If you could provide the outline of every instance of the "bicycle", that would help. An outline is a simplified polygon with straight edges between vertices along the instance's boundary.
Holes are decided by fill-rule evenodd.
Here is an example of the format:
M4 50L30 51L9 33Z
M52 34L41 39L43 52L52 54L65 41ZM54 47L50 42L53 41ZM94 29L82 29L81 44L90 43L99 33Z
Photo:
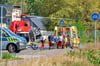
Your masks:
M31 44L30 42L30 45L33 50L37 50L38 48L38 46L32 42Z

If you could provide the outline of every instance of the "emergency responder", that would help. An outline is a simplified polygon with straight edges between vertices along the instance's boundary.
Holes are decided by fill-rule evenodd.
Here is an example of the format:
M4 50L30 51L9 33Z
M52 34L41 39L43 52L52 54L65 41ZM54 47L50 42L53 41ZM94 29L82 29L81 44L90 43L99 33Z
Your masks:
M46 37L44 33L43 36L41 38L41 44L42 42L41 48L44 48L44 43L45 45Z
M54 41L57 45L58 43L57 37L54 37Z
M66 35L65 34L63 40L64 44L64 48L67 48L68 39Z
M51 46L52 45L50 45L53 40L54 40L54 36L52 34L48 36L49 46L49 50Z
M67 46L70 46L70 35L67 35L68 43L67 41Z
M58 44L58 40L57 37L54 37L55 46L56 48Z
M60 34L57 36L58 41L58 45L57 48L59 48L59 45L62 49L63 38L62 33L58 33Z
M35 36L34 29L31 29L29 33L29 37L32 43L33 42L35 41Z
M18 27L16 23L15 25L15 30L16 28L15 34L17 34L17 27Z

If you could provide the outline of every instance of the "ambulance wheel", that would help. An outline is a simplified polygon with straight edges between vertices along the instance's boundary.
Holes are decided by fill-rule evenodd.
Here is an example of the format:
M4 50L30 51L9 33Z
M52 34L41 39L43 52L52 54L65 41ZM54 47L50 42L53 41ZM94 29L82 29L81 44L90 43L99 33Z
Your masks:
M13 44L9 44L7 50L8 48L8 52L12 53L16 53L17 49L17 47Z
M80 43L79 42L78 47L80 47Z
M70 48L73 49L75 47L71 46Z

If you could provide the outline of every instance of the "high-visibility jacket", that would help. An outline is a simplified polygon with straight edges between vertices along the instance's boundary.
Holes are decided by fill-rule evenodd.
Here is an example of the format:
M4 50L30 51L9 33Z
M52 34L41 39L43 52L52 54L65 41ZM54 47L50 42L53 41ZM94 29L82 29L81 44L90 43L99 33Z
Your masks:
M66 38L64 38L64 42L68 42L68 39Z

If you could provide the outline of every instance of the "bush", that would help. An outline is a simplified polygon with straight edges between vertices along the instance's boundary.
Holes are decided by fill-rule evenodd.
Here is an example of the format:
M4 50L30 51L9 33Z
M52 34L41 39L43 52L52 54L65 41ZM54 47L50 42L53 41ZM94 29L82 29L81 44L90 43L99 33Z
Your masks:
M100 64L100 56L99 58L100 54L99 55L100 52L98 51L93 50L89 51L87 55L90 62L94 64Z
M99 65L100 63L100 51L93 50L89 50L87 51L78 51L80 52L75 51L71 51L66 55L73 57L73 56L82 58L83 57L87 57L88 60L93 64Z

